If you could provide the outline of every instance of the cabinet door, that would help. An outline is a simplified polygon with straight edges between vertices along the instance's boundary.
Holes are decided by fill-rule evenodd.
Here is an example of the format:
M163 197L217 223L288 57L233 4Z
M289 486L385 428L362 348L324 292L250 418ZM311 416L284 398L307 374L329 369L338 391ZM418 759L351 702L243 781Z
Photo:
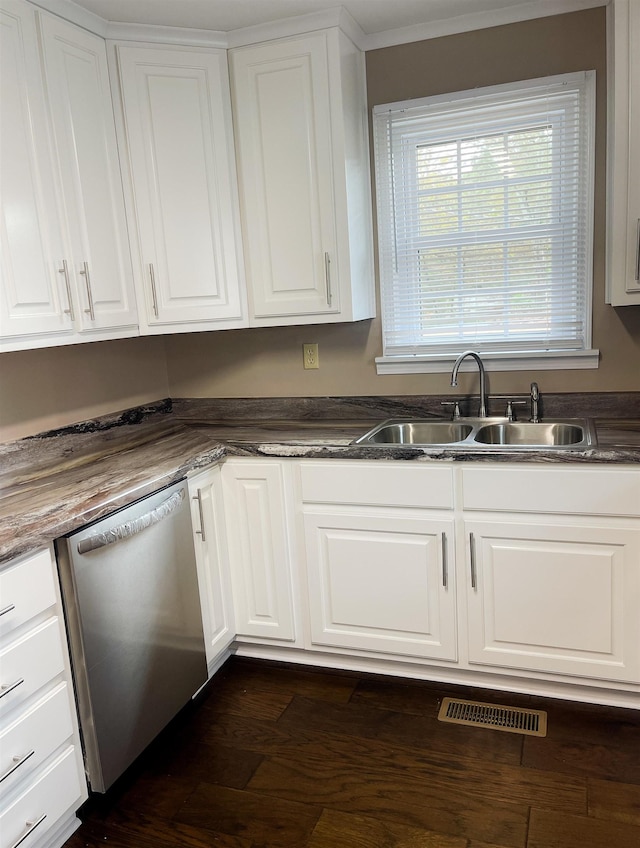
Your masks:
M312 644L444 660L457 660L454 571L453 566L453 522L427 518L413 518L370 513L366 515L306 510L304 518L308 570Z
M285 491L282 463L227 461L222 469L237 635L264 637L292 642L295 638L288 513Z
M40 71L34 11L22 0L0 0L0 84L1 88L0 145L0 179L2 188L1 279L0 292L0 336L8 349L34 346L27 336L72 334L70 292L64 288L63 259L68 258L59 225L60 211L57 206L53 159L49 139ZM26 337L22 344L17 340L19 336Z
M126 128L127 148L132 177L140 256L140 284L146 306L146 332L167 332L170 325L197 330L246 325L245 293L241 273L239 219L226 60L226 51L118 45L117 52Z
M232 602L222 499L222 486L220 468L215 468L189 479L188 484L191 501L199 584L207 660L210 675L214 670L216 662L235 637Z
M326 34L319 33L236 50L231 55L238 156L247 267L253 317L258 318L338 312L340 308L336 245L328 58Z
M467 539L469 646L469 662L610 680L640 682L640 630L638 612L640 593L640 531L594 519L590 524L543 523L535 522L518 523L474 521L466 523Z
M65 209L72 249L71 273L76 283L77 297L77 323L81 332L137 325L133 280L107 64L105 42L100 38L57 18L41 13L40 22L49 106L61 176Z

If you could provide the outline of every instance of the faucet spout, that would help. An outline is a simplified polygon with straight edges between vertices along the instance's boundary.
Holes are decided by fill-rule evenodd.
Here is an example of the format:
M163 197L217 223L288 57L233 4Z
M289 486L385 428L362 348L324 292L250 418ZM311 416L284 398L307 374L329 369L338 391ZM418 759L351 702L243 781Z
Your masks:
M532 382L530 387L531 409L531 414L530 421L534 423L539 423L539 402L540 394L537 382Z
M479 417L487 417L486 375L483 363L478 353L471 350L464 352L459 356L454 364L451 376L451 387L457 386L457 377L459 368L462 361L467 357L472 357L478 365L480 381L480 400Z

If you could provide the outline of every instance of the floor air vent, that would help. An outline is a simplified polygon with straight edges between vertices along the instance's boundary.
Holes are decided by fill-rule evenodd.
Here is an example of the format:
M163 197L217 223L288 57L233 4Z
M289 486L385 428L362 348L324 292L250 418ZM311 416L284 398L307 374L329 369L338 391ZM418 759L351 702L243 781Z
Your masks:
M547 715L545 711L521 709L502 705L485 703L451 698L444 698L438 716L438 720L459 724L476 726L509 732L535 736L546 736L547 728Z

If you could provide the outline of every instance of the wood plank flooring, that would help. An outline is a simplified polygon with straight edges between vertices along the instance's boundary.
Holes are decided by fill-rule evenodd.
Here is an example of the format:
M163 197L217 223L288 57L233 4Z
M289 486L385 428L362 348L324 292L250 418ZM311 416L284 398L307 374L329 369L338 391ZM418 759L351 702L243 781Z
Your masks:
M640 712L352 673L333 672L234 658L225 665L196 703L189 705L105 796L93 796L79 814L84 823L64 848L321 848L640 848ZM437 722L438 703L446 695L548 710L548 737L538 738Z

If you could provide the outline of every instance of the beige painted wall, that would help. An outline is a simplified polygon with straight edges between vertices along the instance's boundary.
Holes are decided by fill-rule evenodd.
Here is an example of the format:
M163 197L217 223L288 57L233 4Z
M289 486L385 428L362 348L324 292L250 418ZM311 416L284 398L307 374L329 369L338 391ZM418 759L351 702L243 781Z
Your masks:
M165 397L203 397L365 395L442 393L450 391L447 375L376 376L374 358L382 351L379 320L348 325L294 327L200 333L95 343L0 355L0 441L10 440ZM556 73L595 68L598 76L598 109L594 319L594 345L601 350L602 360L599 370L491 373L490 390L500 393L524 391L535 376L544 391L593 391L640 390L640 308L614 309L604 304L605 38L605 11L597 9L373 51L366 55L370 105L402 99ZM305 342L320 343L320 370L303 371L301 345ZM471 391L475 385L475 374L461 378L460 392Z
M598 102L593 345L601 350L601 362L598 370L491 373L489 386L494 393L526 391L531 380L537 378L543 391L591 391L640 390L640 308L614 309L604 303L605 152L606 80L605 9L600 8L373 51L367 54L369 105L578 70L596 69ZM363 395L442 393L451 391L447 374L399 376L377 376L373 358L381 353L380 323L378 319L351 325L277 328L180 335L166 338L170 390L173 397L201 396L205 397ZM320 370L303 371L301 345L305 342L320 343ZM473 374L460 381L460 391L468 391Z
M0 354L0 443L114 412L169 396L163 337L150 337L91 343Z

